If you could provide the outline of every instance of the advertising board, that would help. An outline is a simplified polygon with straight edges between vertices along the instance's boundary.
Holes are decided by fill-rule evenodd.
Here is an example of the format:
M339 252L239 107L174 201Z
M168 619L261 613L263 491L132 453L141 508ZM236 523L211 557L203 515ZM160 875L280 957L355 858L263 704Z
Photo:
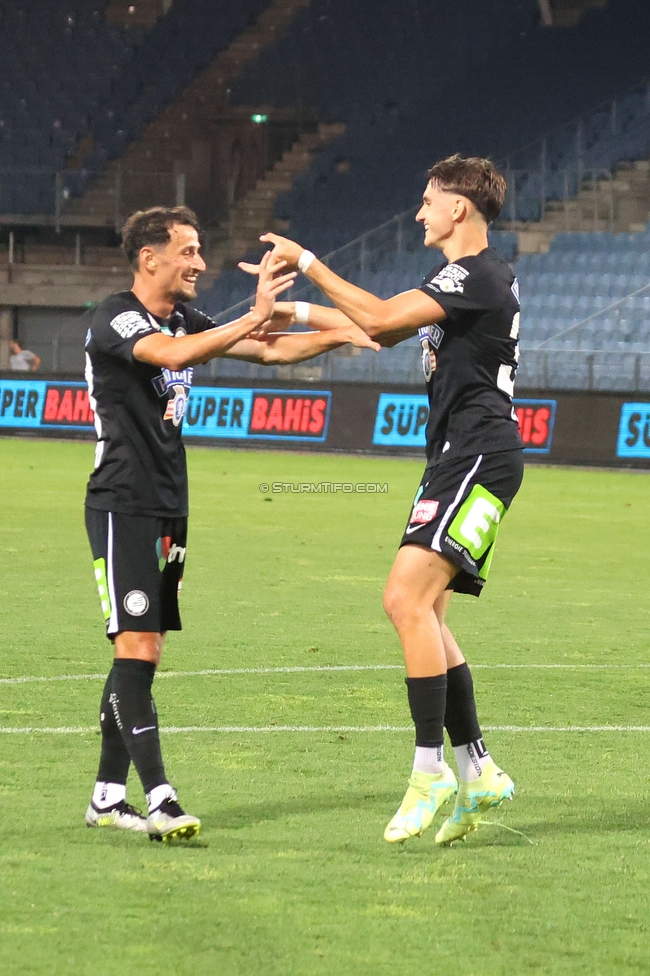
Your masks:
M331 409L332 391L206 387L196 386L190 391L184 423L185 436L224 439L289 441L324 443L327 438ZM92 430L94 421L86 384L78 381L62 382L24 378L24 380L0 379L0 428L15 429L74 431Z

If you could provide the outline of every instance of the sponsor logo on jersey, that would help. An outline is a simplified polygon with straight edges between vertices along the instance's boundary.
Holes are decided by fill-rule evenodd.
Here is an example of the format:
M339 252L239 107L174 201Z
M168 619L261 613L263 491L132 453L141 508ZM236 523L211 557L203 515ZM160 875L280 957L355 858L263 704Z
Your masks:
M520 292L518 280L519 279L515 278L511 286L511 290L517 302L520 303Z
M439 349L445 334L445 331L437 324L432 324L418 329L418 333L421 341L426 337L435 350Z
M188 399L186 388L180 385L174 385L172 389L174 396L168 400L163 419L172 421L173 425L177 427L181 424L187 407Z
M123 604L124 608L129 615L137 617L144 615L149 608L149 599L143 591L139 590L132 590L124 596Z
M164 368L161 375L154 378L152 382L159 397L165 396L170 390L178 385L182 385L189 390L192 386L194 370L193 367L189 367L184 370L178 371L174 371Z
M447 294L462 294L464 291L464 281L469 274L467 269L457 264L452 263L446 266L427 284L435 290Z
M650 458L650 402L630 402L623 404L621 409L616 457L631 458Z
M187 407L194 371L191 366L184 370L174 371L164 368L162 374L151 380L159 397L170 395L163 416L163 420L171 420L174 426L181 426Z
M435 352L428 337L421 338L422 358L422 366L425 382L429 383L437 367L437 360Z
M121 313L111 320L110 325L123 339L129 339L140 333L149 331L153 326L137 311L130 310Z

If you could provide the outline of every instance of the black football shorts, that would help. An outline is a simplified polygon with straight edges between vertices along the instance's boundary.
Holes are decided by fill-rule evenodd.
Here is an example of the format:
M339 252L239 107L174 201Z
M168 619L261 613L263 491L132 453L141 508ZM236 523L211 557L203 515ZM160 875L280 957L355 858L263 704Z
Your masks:
M523 477L523 452L518 450L448 460L440 460L426 469L416 495L401 545L418 545L434 549L461 569L448 586L455 591L479 596L488 575L499 525L519 488Z
M93 566L108 637L112 639L121 631L163 632L182 629L178 605L178 593L181 587L186 555L187 518L162 518L121 514L86 508L86 525L93 556Z

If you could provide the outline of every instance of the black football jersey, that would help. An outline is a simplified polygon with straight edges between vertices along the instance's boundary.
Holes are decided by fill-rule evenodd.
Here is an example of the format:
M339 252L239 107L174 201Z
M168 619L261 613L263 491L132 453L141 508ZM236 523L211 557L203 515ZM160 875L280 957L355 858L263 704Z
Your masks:
M151 516L187 516L188 498L185 452L181 437L183 419L193 378L192 367L177 372L134 360L133 348L139 339L159 331L174 336L198 333L216 325L208 316L182 303L177 304L168 320L155 317L130 291L112 295L84 316L87 322L86 349L86 376L98 439L95 456L95 467L87 486L86 505L92 509Z
M419 329L423 367L429 402L429 415L427 427L427 462L431 463L442 458L469 456L523 448L512 404L515 375L519 356L518 343L520 316L518 285L510 266L490 247L476 255L462 258L455 262L439 265L424 279L421 289L444 309L447 318L438 323Z

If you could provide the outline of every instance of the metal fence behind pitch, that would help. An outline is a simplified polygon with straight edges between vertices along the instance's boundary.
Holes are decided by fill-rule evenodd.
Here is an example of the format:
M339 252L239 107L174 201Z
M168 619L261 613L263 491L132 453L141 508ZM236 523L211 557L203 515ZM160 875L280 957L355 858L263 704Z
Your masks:
M130 212L156 205L171 206L184 205L186 195L186 175L167 172L124 170L118 167L112 174L96 172L85 169L66 169L58 170L35 168L21 169L0 167L0 215L11 216L46 218L59 230L64 223L69 223L77 216L80 224L92 222L94 217L98 224L119 229ZM82 207L79 200L90 191L91 199L93 190L99 190L97 201L86 198Z

